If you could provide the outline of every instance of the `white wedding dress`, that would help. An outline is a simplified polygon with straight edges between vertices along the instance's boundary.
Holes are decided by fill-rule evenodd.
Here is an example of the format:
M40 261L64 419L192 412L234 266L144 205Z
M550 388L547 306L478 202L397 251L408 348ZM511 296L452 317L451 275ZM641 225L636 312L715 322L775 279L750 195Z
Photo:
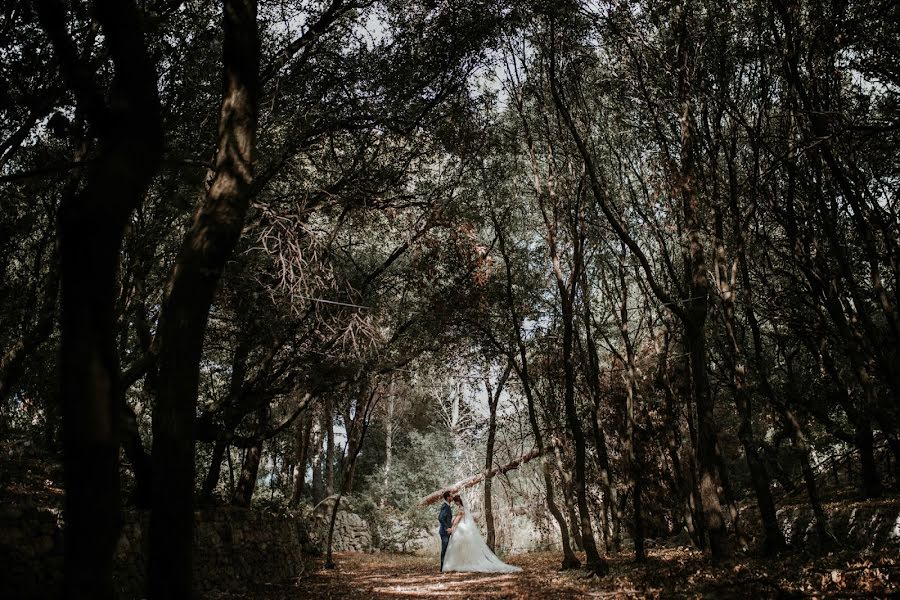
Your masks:
M492 552L483 539L477 525L469 512L464 505L461 509L464 516L453 530L447 548L444 560L443 571L484 572L512 573L522 571L520 567L507 564L502 561Z

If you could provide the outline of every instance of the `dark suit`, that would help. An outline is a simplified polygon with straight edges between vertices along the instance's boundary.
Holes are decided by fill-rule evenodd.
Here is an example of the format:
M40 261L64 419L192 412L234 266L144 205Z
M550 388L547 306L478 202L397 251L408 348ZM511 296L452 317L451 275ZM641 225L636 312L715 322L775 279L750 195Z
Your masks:
M439 532L441 539L441 570L443 571L444 556L450 539L450 534L447 530L452 527L452 520L453 518L451 506L445 501L440 508L439 517L440 528Z

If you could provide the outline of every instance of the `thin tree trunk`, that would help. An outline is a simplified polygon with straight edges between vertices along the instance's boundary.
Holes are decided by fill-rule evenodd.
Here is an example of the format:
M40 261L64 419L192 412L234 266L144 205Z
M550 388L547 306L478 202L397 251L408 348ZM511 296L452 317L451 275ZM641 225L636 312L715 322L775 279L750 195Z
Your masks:
M249 507L254 491L255 491L262 451L262 440L257 439L247 448L241 469L241 473L237 483L236 489L230 502L234 505L245 507Z
M753 438L751 396L746 384L746 367L743 360L743 353L738 338L735 311L735 281L738 271L738 264L733 265L729 277L726 260L723 217L720 209L715 207L716 246L714 269L718 290L722 300L724 325L728 343L726 360L732 376L732 390L735 403L740 419L738 430L738 437L743 448L765 533L763 548L765 554L769 555L782 551L786 545L783 533L778 522L776 506L771 492L770 479ZM737 180L731 155L727 154L727 161L732 219L740 217L737 201ZM734 225L737 248L737 261L745 260L743 232L740 222L736 220Z
M883 488L877 470L874 453L874 435L871 427L868 424L858 423L855 429L855 443L859 453L861 473L861 484L864 497L868 499L880 497L883 492Z
M575 373L573 357L573 319L572 298L566 299L564 295L563 308L563 353L565 384L565 403L567 423L572 434L575 448L575 488L579 514L582 543L586 556L587 567L598 574L604 574L609 571L605 561L600 555L595 542L586 493L586 445L575 402ZM569 289L561 289L561 293L568 293Z
M132 498L133 503L139 508L149 508L152 495L152 457L147 453L140 435L136 415L122 397L120 403L126 425L124 435L123 447L125 455L131 464L135 479L135 487Z
M325 449L324 479L325 493L326 497L332 495L334 491L334 465L335 455L334 432L334 409L332 400L326 397L323 403L322 421L326 444Z
M716 454L718 470L722 491L721 496L724 504L728 510L728 515L733 527L734 536L743 549L749 547L749 541L744 534L737 505L737 497L731 484L731 481L723 458L718 448Z
M309 408L304 418L297 423L296 446L295 464L293 470L292 493L291 503L295 505L299 504L303 494L305 485L307 465L309 461L310 441L312 430L312 425L313 417L312 412Z
M753 308L749 272L743 257L741 257L742 278L746 290L744 308L752 334L754 349L754 358L762 390L769 403L778 413L799 456L806 489L815 518L816 528L820 543L824 546L830 545L834 541L822 503L818 492L818 488L811 462L809 444L796 417L778 397L769 380L768 371L763 355L761 329Z
M625 349L623 378L626 392L625 418L626 430L624 442L624 452L632 490L633 512L633 533L636 562L645 562L646 558L642 509L642 467L638 459L640 450L636 434L636 409L635 405L637 393L635 375L634 350L630 334L628 299L629 296L624 264L627 256L626 250L623 246L618 272L621 297L619 320L620 332Z
M342 485L333 505L329 521L326 545L326 555L324 563L325 568L332 569L336 566L333 560L333 537L336 520L341 499L347 492L347 484L352 481L352 475L357 459L362 448L369 425L371 412L379 399L377 383L370 383L369 388L360 395L363 402L357 404L355 413L351 423L347 424L347 454L343 463Z
M324 492L323 467L323 461L324 451L322 447L322 439L321 418L312 417L315 419L313 435L314 441L312 448L314 452L312 462L311 499L314 506L323 500L326 496Z
M883 487L875 464L874 453L874 436L869 415L855 406L849 394L845 383L824 340L818 349L824 367L833 380L838 390L838 402L844 410L854 427L854 433L851 440L859 452L861 469L860 490L864 498L878 498L883 492ZM857 379L861 382L866 400L865 405L872 406L871 399L874 395L874 390L868 375L857 358ZM849 352L856 355L852 348Z
M554 455L561 483L563 500L565 505L567 515L571 529L571 537L575 551L581 552L584 548L577 512L577 506L573 481L572 470L566 463L562 455L560 440L554 437L553 441Z
M250 350L250 344L248 339L241 337L237 342L232 360L232 365L228 391L229 407L234 407L239 401L244 384L247 370L247 360ZM219 482L222 461L224 449L230 440L220 436L215 441L209 470L201 488L200 501L208 504ZM225 416L225 423L224 427L226 436L230 436L239 423L241 417Z
M601 424L600 412L604 396L600 383L600 372L598 351L593 333L592 299L586 271L580 279L582 290L583 317L586 346L586 378L593 402L591 426L600 474L600 483L603 496L601 512L604 544L607 553L619 547L618 526L616 522L617 489L613 485L606 437Z
M217 439L214 444L210 462L210 466L201 488L200 499L200 503L210 503L213 493L218 484L221 470L221 465L228 442L223 439Z
M695 545L701 550L705 549L705 535L702 530L702 525L695 512L694 489L693 483L688 481L682 469L681 456L682 438L679 423L679 418L675 410L675 395L669 373L669 355L671 336L669 324L664 328L663 349L660 360L661 381L665 399L665 410L666 422L670 432L669 440L666 446L667 455L671 464L672 478L675 490L682 506L684 526Z
M226 447L226 452L228 461L229 475L229 497L233 497L236 488L234 474L234 469L232 453L232 448L230 445Z
M595 401L592 411L592 428L597 456L598 465L600 469L600 484L603 491L602 512L602 523L604 530L604 544L607 553L619 549L619 527L615 507L617 503L617 493L616 486L612 484L611 471L606 439L600 420L599 410L601 406Z
M274 499L274 490L278 487L280 476L278 469L278 457L279 455L277 451L272 452L272 467L270 483L270 499Z
M384 475L384 486L386 490L389 483L392 469L393 447L393 436L395 424L395 414L394 380L392 375L388 393L387 404L385 415L385 452Z
M606 574L609 567L600 555L596 545L586 493L586 443L577 410L575 398L574 335L574 303L583 266L583 237L580 233L581 223L569 223L573 240L571 273L565 277L561 267L562 259L558 245L557 230L558 226L556 205L549 207L545 205L556 201L554 175L550 175L546 196L540 188L536 189L545 226L545 238L559 296L563 330L562 351L564 382L564 401L566 422L573 439L575 453L574 468L574 485L577 501L581 540L586 557L586 566L596 574Z
M199 372L209 311L221 274L239 239L250 200L256 132L258 93L259 50L256 0L223 0L223 96L220 110L215 175L181 247L162 305L158 333L160 338L159 375L160 389L153 417L154 496L149 535L149 570L150 596L155 599L186 598L193 594L192 573L194 466L194 444L193 435L199 380Z
M258 408L256 414L257 421L256 428L256 436L245 450L240 476L238 480L237 487L231 499L231 504L249 508L256 487L263 446L262 434L265 429L269 419L269 405Z
M499 380L496 391L492 389L489 375L485 376L485 386L489 403L489 424L486 448L485 469L486 474L492 472L493 466L497 411L499 400L506 382L512 370L512 364L507 361L507 365ZM492 499L492 477L487 477L484 486L484 514L487 534L486 541L489 548L494 552L496 539Z
M516 363L514 351L509 356L523 389L527 404L529 420L537 449L541 456L542 472L548 509L560 528L561 544L564 557L561 565L563 569L579 568L580 562L572 551L566 522L555 501L554 490L549 463L545 456L546 449L543 442L543 437L538 420L528 367L527 351L520 328L523 321L519 316L512 287L512 268L506 245L506 240L502 229L495 215L492 211L492 219L497 232L500 251L503 257L506 275L505 288L512 329L514 334L520 362Z

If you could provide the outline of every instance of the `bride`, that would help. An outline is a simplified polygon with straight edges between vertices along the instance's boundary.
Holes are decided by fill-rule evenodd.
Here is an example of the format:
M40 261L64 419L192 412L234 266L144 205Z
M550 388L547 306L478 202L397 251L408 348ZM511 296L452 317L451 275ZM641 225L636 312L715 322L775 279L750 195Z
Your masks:
M522 571L520 567L507 564L500 560L490 549L484 541L472 516L465 508L461 496L457 495L452 500L460 507L449 531L451 535L446 552L443 567L443 572L454 571L477 572L498 572L509 573Z

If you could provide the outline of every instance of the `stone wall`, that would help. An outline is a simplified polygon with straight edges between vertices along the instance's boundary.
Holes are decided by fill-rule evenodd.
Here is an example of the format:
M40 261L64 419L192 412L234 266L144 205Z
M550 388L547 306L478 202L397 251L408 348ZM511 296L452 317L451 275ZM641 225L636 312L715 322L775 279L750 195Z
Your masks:
M3 505L0 509L0 598L42 598L59 597L63 566L63 550L60 513L58 509L40 509L30 506Z
M201 597L212 591L238 591L271 582L283 582L299 575L303 567L304 555L319 554L314 535L307 530L307 519L221 507L196 512L194 567L195 586ZM0 509L0 598L60 598L63 561L62 521L58 509L7 506ZM120 598L144 598L149 514L145 512L126 511L121 535L116 552L115 584Z
M848 505L840 504L825 507L831 529L839 543L843 546L868 551L892 550L900 551L900 505L895 500L852 503ZM816 543L816 536L814 516L809 506L801 505L788 507L778 510L778 516L788 543L797 546Z
M367 552L372 551L372 536L370 527L359 515L339 509L335 522L333 537L333 550L337 552L351 551L356 552ZM313 509L310 521L310 531L312 539L320 548L325 548L327 541L328 528L332 511L334 507L335 495L322 501Z
M900 551L900 502L896 499L853 502L843 501L826 504L824 507L832 533L843 549L861 551L878 551L891 550ZM819 542L812 510L807 504L781 507L777 512L778 520L788 544L800 548L817 546ZM750 506L740 512L744 531L755 532L761 542L762 528L758 511L755 506ZM684 545L690 544L685 533L682 540Z

